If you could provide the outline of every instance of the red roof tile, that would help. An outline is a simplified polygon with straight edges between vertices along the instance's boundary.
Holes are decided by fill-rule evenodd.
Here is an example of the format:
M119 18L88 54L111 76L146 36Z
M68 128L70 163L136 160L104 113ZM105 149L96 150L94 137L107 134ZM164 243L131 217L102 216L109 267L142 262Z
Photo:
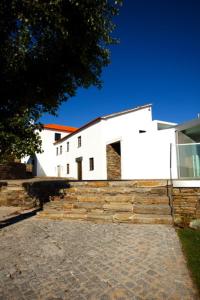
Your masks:
M56 124L45 124L43 127L46 129L56 130L59 131L68 132L72 133L70 132L75 132L78 128L67 126L60 125Z

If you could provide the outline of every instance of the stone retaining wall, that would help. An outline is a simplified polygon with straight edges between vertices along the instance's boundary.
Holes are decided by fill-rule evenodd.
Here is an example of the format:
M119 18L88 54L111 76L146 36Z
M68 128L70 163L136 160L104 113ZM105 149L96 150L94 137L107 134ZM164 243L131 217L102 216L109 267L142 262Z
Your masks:
M23 179L27 178L26 167L26 165L22 163L14 162L9 162L11 163L1 164L0 165L0 180L15 179Z
M173 191L173 200L174 214L174 218L175 224L177 224L188 225L191 220L193 219L200 218L200 188L185 187L175 188L174 186Z
M66 188L68 188L70 183L71 188L79 191L80 197L85 196L80 193L79 186L87 188L98 187L104 187L112 191L112 189L116 189L116 184L122 194L127 182L121 181L68 181L64 179L55 180L51 179L42 180L42 179L31 179L27 180L16 180L0 181L0 206L5 205L12 206L10 205L28 207L42 206L43 203L58 196L59 198L65 195ZM200 188L180 187L174 187L172 193L173 198L174 218L175 224L187 225L192 219L200 218ZM150 187L156 182L154 181L146 181L142 180L134 181L135 180L129 182L134 188L143 186ZM115 190L115 203L117 200L117 190ZM159 182L157 182L158 187L156 189L158 193L159 190ZM160 181L160 185L165 184ZM118 197L121 198L121 193ZM88 201L88 194L86 200ZM147 198L146 194L145 198Z
M0 206L18 206L28 208L38 207L42 207L44 203L50 200L50 198L56 195L59 195L61 189L67 186L66 180L53 180L21 181L14 181L0 182Z

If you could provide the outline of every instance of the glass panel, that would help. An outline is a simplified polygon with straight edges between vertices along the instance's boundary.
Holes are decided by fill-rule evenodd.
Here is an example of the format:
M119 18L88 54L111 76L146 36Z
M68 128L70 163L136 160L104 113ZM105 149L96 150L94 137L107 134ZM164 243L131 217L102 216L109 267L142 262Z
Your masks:
M184 178L196 178L200 177L200 143L194 143L190 144L178 144L177 147L178 161L178 165L179 177Z

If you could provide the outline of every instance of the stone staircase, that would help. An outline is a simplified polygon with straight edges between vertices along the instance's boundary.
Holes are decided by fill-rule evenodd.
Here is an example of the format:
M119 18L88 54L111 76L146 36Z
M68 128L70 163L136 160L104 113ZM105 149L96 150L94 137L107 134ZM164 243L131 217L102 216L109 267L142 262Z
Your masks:
M131 181L69 181L68 188L60 189L60 195L52 198L50 202L46 203L42 211L38 213L38 218L46 218L62 220L64 219L73 220L86 220L98 222L107 222L145 224L172 224L171 209L169 204L168 189L168 182L165 180L133 180Z

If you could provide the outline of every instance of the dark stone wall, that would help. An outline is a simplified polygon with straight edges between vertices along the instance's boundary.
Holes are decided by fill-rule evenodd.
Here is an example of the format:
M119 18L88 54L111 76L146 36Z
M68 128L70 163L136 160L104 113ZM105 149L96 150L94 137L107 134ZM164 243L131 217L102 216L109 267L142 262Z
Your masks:
M34 180L32 181L19 181L13 182L15 181L0 182L0 206L17 206L27 208L42 207L43 203L47 202L52 198L61 194L63 188L68 188L68 184L66 180Z
M111 145L107 145L106 149L107 155L107 179L110 180L116 180L121 179L121 156L118 150L117 152L113 144L109 144Z
M11 163L4 164L0 164L0 180L13 179L23 179L27 178L26 167L26 165L21 163L15 162L9 162Z

